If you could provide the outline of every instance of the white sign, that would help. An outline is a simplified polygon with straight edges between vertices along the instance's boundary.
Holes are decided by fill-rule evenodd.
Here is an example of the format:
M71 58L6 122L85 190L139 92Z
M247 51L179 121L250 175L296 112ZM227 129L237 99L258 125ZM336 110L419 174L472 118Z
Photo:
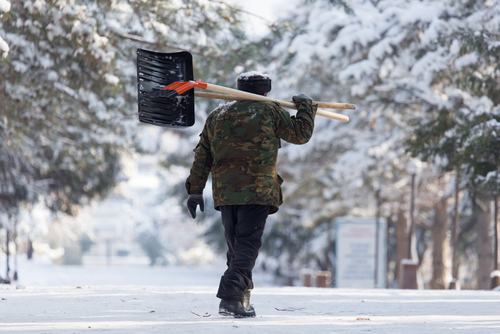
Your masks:
M375 218L353 218L343 217L335 220L335 261L334 284L336 288L385 288L386 280L386 221L383 219L379 219L378 241L378 253L376 247L377 226ZM378 261L375 260L377 256Z

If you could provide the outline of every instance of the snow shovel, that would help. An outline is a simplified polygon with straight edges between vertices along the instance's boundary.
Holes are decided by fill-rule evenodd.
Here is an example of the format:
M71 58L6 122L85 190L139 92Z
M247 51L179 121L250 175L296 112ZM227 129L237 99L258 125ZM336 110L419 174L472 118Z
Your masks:
M139 121L162 126L191 126L194 122L194 92L192 88L206 89L231 95L248 100L267 101L275 102L286 108L297 109L293 102L277 100L264 96L206 83L202 81L192 81L192 57L188 52L170 53L160 53L138 49L137 55L139 102ZM350 121L347 116L320 109L318 109L316 114L345 122ZM177 109L160 108L161 100L172 105L182 104L181 110ZM150 56L153 60L145 63L145 55ZM153 110L149 102L152 98L155 102ZM190 115L193 123L186 122ZM356 105L349 105L349 109L355 109ZM172 122L172 115L174 116L176 122ZM141 99L141 94L148 97ZM189 68L191 72L185 71ZM183 116L177 118L175 116Z

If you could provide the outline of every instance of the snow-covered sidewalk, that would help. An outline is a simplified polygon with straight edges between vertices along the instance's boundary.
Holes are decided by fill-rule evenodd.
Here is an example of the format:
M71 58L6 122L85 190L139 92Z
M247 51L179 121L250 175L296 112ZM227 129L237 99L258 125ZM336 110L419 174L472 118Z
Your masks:
M22 279L18 285L0 285L0 333L7 333L163 333L333 333L338 332L405 333L500 333L500 291L445 291L328 289L297 287L274 287L266 282L265 277L256 275L256 287L251 299L257 313L257 318L239 319L218 316L218 300L215 296L221 268L171 267L112 267L68 267L22 264Z
M500 292L476 291L430 291L326 289L297 287L275 288L257 288L252 297L252 302L257 312L257 317L250 319L236 319L219 316L217 312L218 301L215 296L217 286L29 286L18 289L14 286L5 285L0 287L0 332L11 333L86 333L99 332L122 333L236 333L308 333L359 332L369 331L375 333L500 333Z

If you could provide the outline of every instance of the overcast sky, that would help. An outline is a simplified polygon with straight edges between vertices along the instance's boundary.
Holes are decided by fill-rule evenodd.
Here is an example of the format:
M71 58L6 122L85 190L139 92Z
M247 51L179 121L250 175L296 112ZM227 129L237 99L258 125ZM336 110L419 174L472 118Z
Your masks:
M284 0L251 0L253 1L245 0L227 0L242 7L247 11L251 13L257 15L245 15L249 22L249 31L257 36L265 34L268 30L266 26L265 21L256 17L258 16L262 18L271 22L275 20L278 16L278 12L283 6Z

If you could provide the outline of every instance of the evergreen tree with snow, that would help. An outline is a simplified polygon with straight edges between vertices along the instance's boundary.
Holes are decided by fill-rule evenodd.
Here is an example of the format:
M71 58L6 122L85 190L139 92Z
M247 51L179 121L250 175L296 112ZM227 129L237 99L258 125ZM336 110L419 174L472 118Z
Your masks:
M0 22L0 45L2 53L0 72L0 197L0 211L3 217L15 217L24 204L42 202L55 213L60 212L75 215L80 207L89 204L92 199L104 198L113 188L119 179L123 156L131 155L137 147L136 135L151 126L137 123L137 105L136 49L141 48L163 52L191 51L195 56L198 73L208 80L227 72L225 66L235 65L231 58L240 54L232 49L233 44L245 36L235 20L236 10L231 6L221 2L208 2L200 0L131 2L127 1L54 0L38 1L7 2L2 0L0 6L3 15ZM163 133L184 137L193 133L165 129ZM219 66L222 72L211 70Z
M374 192L381 184L383 200L383 215L397 222L398 211L409 209L408 143L416 139L414 153L423 153L427 149L418 131L423 131L440 144L435 159L426 160L431 154L420 157L430 164L417 174L417 222L430 230L433 244L443 244L440 264L434 264L434 286L444 288L447 277L446 259L449 242L445 233L434 233L432 227L438 225L447 230L449 217L437 213L447 210L452 167L442 165L467 161L461 142L467 146L475 142L461 131L449 131L462 116L462 128L472 134L489 133L491 137L498 125L498 64L498 4L492 2L420 1L358 1L342 2L326 1L298 2L288 19L290 29L272 51L279 73L286 78L278 89L285 95L298 87L318 100L350 102L358 105L358 110L348 113L351 120L347 125L317 118L315 132L310 145L301 149L285 147L286 155L280 168L285 169L285 206L300 210L304 221L311 221L313 226L319 226L341 215L374 216ZM494 164L470 180L496 179ZM442 135L431 129L434 122L443 128ZM488 162L494 159L483 145ZM491 130L481 131L487 123ZM436 217L446 220L437 224ZM458 110L465 107L464 116Z

